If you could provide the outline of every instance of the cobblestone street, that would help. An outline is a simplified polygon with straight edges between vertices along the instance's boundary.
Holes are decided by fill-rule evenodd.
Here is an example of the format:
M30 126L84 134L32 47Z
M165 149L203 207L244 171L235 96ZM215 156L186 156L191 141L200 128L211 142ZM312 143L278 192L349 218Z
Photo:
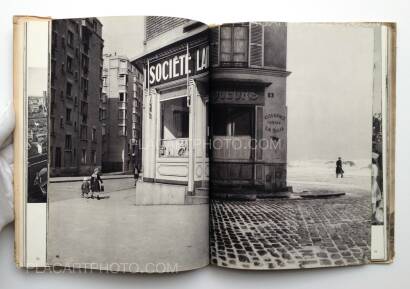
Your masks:
M248 269L284 269L354 265L366 263L370 252L369 244L370 240L370 217L369 196L364 194L355 195L347 194L346 196L324 199L284 199L258 200L253 202L235 201L212 201L211 206L212 221L211 242L216 244L211 251L211 262L220 266Z

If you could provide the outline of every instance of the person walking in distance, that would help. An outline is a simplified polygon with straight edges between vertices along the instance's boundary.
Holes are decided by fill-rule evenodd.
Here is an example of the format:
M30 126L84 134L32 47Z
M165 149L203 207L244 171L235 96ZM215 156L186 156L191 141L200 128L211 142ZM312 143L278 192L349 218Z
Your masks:
M343 172L342 163L341 157L338 157L338 160L336 162L336 177L337 179L340 174L341 178L343 178L344 170Z

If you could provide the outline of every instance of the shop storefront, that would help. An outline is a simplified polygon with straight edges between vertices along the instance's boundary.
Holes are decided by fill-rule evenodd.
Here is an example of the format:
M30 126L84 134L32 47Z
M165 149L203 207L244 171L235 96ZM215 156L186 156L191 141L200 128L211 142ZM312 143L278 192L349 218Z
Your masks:
M145 79L143 100L142 161L143 174L142 182L137 185L137 204L184 204L202 201L193 196L208 194L209 162L206 144L208 128L207 118L209 93L208 85L209 67L209 49L206 32L184 41L167 46L152 52L135 61L137 65L143 65ZM202 198L207 202L207 198Z
M237 23L239 24L226 25L213 29L211 43L213 50L211 78L211 117L212 139L213 144L211 170L211 192L216 197L238 199L253 199L257 197L267 197L280 194L289 190L286 183L287 161L287 118L286 95L286 79L289 73L286 69L286 25L275 25L264 23ZM283 39L283 42L273 42L272 39Z

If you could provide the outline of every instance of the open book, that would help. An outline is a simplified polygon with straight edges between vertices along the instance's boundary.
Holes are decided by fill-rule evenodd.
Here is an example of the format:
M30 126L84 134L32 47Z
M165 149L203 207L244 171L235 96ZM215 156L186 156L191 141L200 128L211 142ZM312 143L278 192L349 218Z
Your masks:
M240 269L291 269L342 266L392 261L394 253L395 38L395 23L300 23L246 22L208 26L198 21L169 17L113 17L70 19L56 19L20 16L14 18L14 91L17 119L15 138L15 154L16 262L19 267L134 272L171 272L195 269L209 265Z

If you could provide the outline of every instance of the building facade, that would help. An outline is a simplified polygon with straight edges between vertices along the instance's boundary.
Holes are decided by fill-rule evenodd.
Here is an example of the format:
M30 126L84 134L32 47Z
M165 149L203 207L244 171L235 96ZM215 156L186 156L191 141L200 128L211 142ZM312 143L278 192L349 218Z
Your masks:
M143 173L143 182L137 185L137 204L187 204L207 202L208 198L209 162L206 145L208 126L207 117L209 93L209 53L208 30L207 26L201 23L185 19L166 17L145 17L145 53L133 61L134 65L141 68L144 72L143 121L142 139L143 143L142 161Z
M231 198L241 198L252 199L256 197L270 196L287 190L286 180L287 164L287 117L286 94L286 77L290 74L286 69L287 30L286 24L270 23L237 23L227 24L211 29L210 37L211 89L211 117L212 139L211 191L216 197Z
M101 100L103 59L102 25L98 19L94 18L76 19L52 20L52 26L50 90L50 125L49 129L50 135L50 176L87 175L96 167L101 167L102 145L101 123L99 117Z
M104 59L103 78L102 105L100 114L100 118L102 122L102 168L103 172L132 172L135 167L141 168L141 137L142 115L143 76L137 68L130 63L127 57L114 54L105 54Z

